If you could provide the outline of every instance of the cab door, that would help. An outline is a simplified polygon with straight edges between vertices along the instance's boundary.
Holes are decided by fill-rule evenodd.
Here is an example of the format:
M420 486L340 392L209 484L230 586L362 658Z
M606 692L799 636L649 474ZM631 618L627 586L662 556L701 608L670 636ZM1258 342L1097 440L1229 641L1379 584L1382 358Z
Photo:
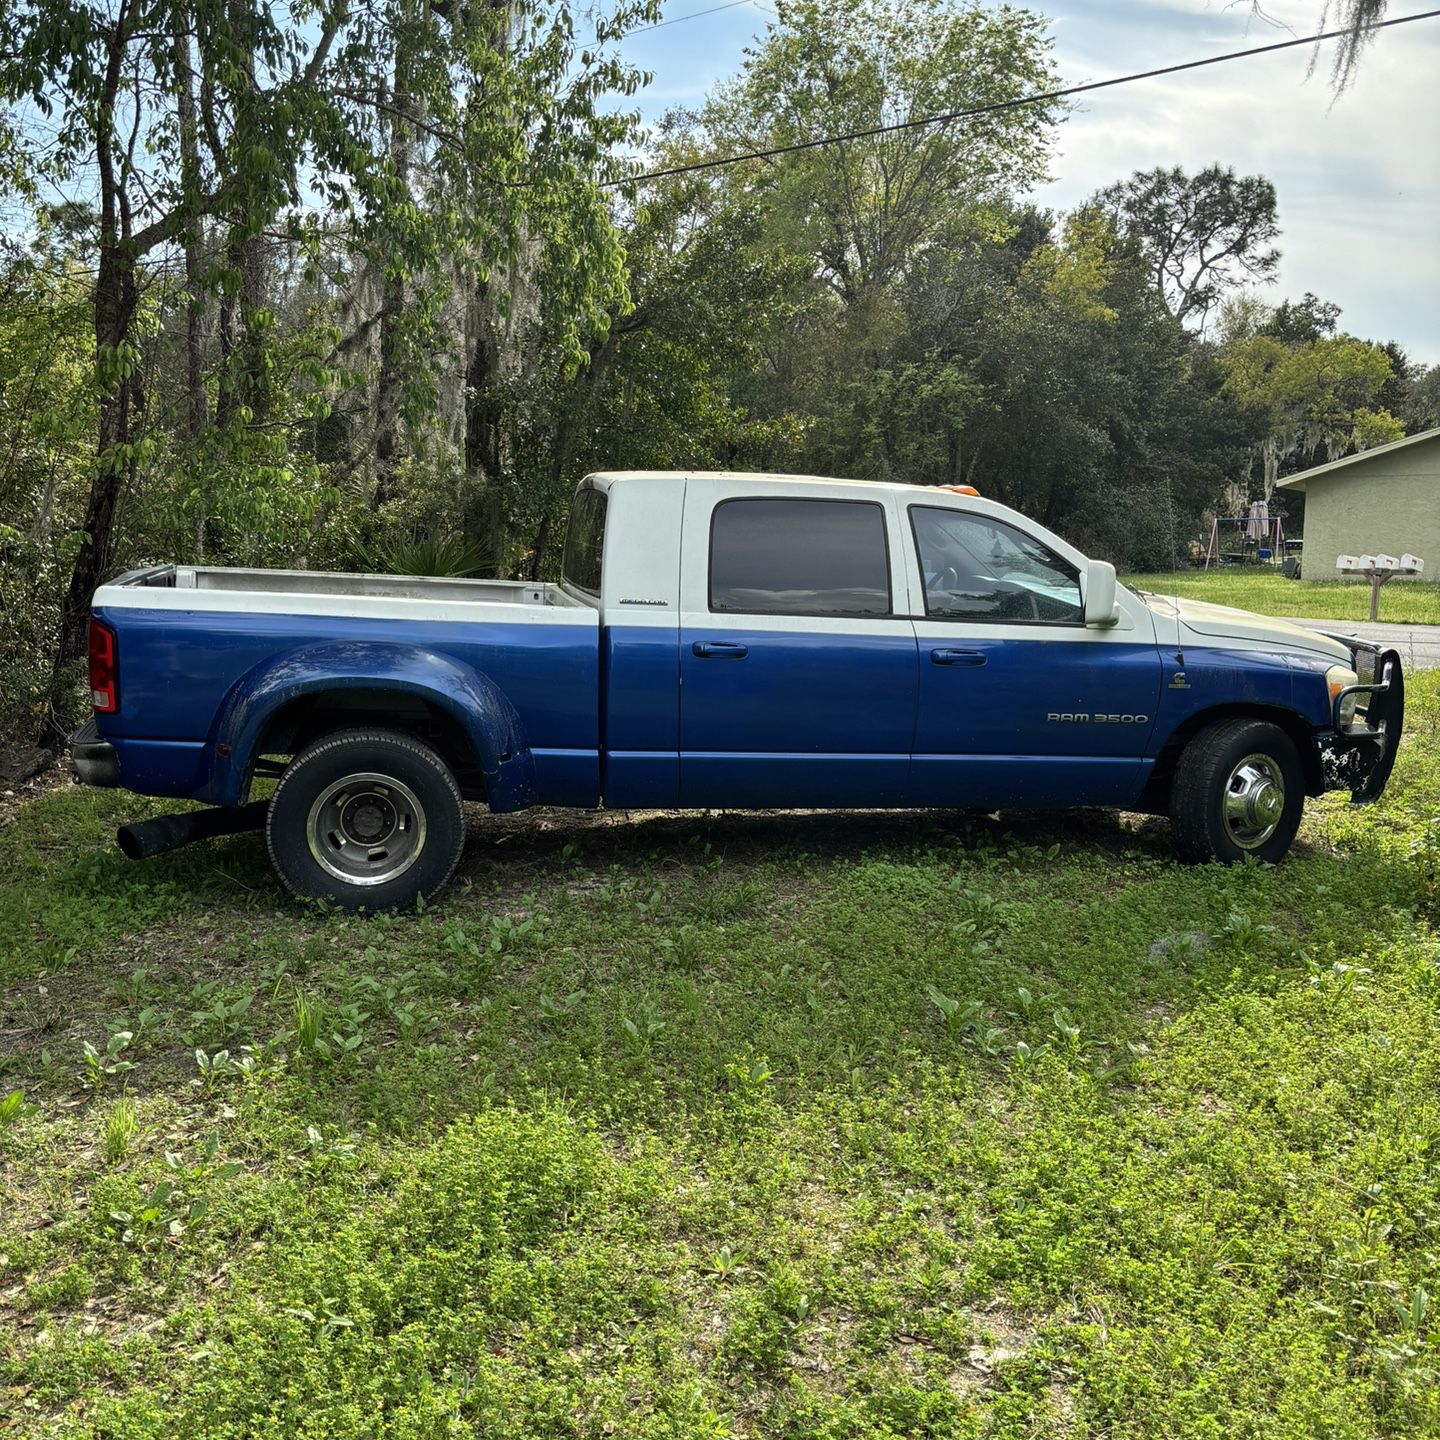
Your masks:
M807 483L801 496L790 485L739 478L692 479L687 486L681 566L681 804L693 807L861 807L905 804L916 713L916 640L909 618L902 538L892 493L858 483Z
M1145 607L1122 591L1118 623L1105 629L1084 625L1081 567L1076 561L1020 526L998 507L976 502L967 505L907 503L909 581L918 651L918 714L911 782L911 804L985 808L1123 805L1137 798L1148 774L1147 748L1160 698L1161 666L1152 619Z

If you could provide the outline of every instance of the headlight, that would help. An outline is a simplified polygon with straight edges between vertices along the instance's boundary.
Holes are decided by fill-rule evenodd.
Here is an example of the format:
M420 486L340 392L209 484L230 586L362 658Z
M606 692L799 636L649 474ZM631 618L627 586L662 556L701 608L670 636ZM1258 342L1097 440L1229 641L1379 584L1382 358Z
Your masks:
M1359 683L1359 676L1355 671L1345 666L1336 665L1329 668L1326 674L1326 682L1333 712L1335 701L1342 691ZM1357 693L1347 696L1341 704L1337 723L1341 729L1348 729L1353 725L1356 712L1361 696Z

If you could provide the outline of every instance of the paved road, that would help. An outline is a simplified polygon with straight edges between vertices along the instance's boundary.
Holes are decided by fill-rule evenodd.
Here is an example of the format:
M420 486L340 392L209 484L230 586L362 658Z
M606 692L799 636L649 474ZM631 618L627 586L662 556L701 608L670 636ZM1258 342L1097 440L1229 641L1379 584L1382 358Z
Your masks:
M1340 635L1348 635L1398 651L1405 670L1440 668L1440 625L1414 624L1392 624L1306 618L1292 618L1290 623Z

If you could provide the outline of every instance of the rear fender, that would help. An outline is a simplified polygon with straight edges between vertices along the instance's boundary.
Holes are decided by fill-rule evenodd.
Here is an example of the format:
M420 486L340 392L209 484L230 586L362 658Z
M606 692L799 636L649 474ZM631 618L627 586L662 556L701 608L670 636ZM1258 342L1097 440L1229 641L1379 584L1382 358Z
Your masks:
M495 811L517 810L534 802L533 758L520 719L510 701L489 677L452 657L432 650L371 641L334 641L308 645L267 660L244 675L224 698L210 735L208 748L213 760L210 778L195 798L217 804L239 805L247 793L259 743L271 719L285 706L305 697L349 690L381 690L422 699L452 718L471 742L484 778L488 801Z

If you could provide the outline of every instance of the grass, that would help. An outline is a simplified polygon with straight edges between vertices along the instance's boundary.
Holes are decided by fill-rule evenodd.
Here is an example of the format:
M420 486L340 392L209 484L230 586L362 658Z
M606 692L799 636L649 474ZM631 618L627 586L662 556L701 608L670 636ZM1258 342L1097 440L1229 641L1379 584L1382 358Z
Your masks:
M1312 803L1299 850L1281 868L1179 869L1160 822L1089 815L970 821L942 815L533 816L478 821L459 884L429 911L366 921L297 911L280 894L251 835L133 865L113 852L108 832L144 802L66 787L30 804L0 838L0 1413L13 1435L115 1437L625 1437L1440 1436L1440 1272L1440 942L1427 924L1439 904L1440 676L1412 680L1411 733L1382 804Z
M1343 580L1288 580L1278 573L1229 566L1218 570L1127 576L1123 583L1164 595L1175 595L1226 605L1266 615L1361 621L1369 620L1369 583ZM1381 589L1379 618L1382 622L1440 624L1440 583L1393 581Z

